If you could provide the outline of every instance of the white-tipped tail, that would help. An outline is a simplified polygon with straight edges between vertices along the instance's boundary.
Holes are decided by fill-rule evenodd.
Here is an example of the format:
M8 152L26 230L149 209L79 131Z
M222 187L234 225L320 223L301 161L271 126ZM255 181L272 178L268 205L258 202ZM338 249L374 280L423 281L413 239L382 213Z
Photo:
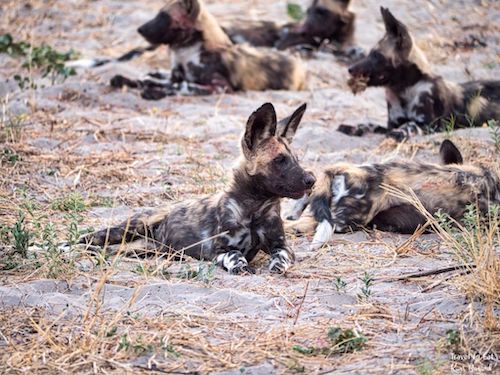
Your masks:
M324 244L328 242L332 239L333 232L333 228L331 224L330 224L328 220L324 220L316 226L316 231L310 246L310 250L315 250L320 248Z
M80 60L75 60L66 62L65 65L66 67L79 68L90 68L98 66L103 65L110 61L109 59L78 59Z

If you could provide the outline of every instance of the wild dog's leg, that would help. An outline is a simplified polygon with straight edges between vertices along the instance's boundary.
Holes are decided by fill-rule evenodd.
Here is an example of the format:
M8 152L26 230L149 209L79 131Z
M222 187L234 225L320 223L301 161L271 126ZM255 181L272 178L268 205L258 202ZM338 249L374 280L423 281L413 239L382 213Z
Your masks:
M116 75L110 80L110 85L115 88L121 88L125 86L131 88L142 89L141 95L144 99L151 100L157 100L171 95L175 95L175 90L171 82L157 82L149 79L143 80L132 80L128 78L121 75Z
M396 140L399 142L417 135L427 134L433 130L433 126L440 123L435 114L435 107L439 105L440 98L433 94L434 91L424 86L424 90L417 94L418 98L407 110L410 115L407 117L401 115L401 107L399 102L395 102L391 105L388 101L389 115L389 122L388 126L390 130L387 134L387 136Z
M302 214L305 209L309 203L310 195L306 193L305 193L303 197L295 201L293 206L289 213L286 215L286 219L289 220L297 220Z
M378 213L367 226L373 227L381 231L394 232L406 234L410 234L414 233L416 229L426 223L426 218L421 214L418 211L415 207L409 204L400 204L400 205L392 207L383 211Z
M392 138L399 142L401 142L415 136L425 134L425 133L421 126L414 121L410 121L400 126L398 129L395 129L392 130L387 133L387 137Z
M359 124L355 126L351 125L341 124L336 130L347 135L354 136L362 136L368 133L385 134L388 132L388 129L380 125L376 124L369 123L367 124Z
M231 274L239 274L246 271L247 272L249 271L248 266L248 262L241 252L237 250L232 250L225 253L219 254L216 258L216 263Z
M295 256L292 250L286 243L285 235L282 220L277 212L267 214L269 215L256 230L260 243L255 248L257 251L260 248L270 255L271 257L268 267L271 272L280 273L284 273L295 261ZM257 254L255 250L253 255Z
M208 62L207 64L201 65L197 65L193 63L189 63L187 68L192 82L196 82L196 84L188 83L190 91L188 94L195 95L202 95L226 92L232 92L233 88L228 78L215 69L220 65L216 62Z

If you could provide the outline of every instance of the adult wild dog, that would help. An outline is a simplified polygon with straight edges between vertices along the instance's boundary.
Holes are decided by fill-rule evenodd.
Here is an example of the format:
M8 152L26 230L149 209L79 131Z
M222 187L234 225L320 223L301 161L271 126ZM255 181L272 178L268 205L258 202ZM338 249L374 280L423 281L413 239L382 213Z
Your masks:
M368 131L380 132L401 141L414 135L443 130L446 126L461 127L480 126L487 121L500 119L500 81L474 81L458 84L447 81L442 77L432 73L422 51L415 45L414 40L406 26L395 18L389 10L382 7L381 11L386 30L386 34L370 52L368 56L349 68L349 72L353 79L353 86L358 85L362 90L368 86L385 86L388 111L388 122L387 127L360 125L356 127L341 124L338 130L349 135L362 135Z
M276 47L281 50L292 47L301 46L312 48L317 48L328 43L335 46L335 54L351 56L356 49L344 51L342 50L351 43L354 31L354 23L355 15L348 8L350 0L313 0L307 11L305 20L299 23L289 23L281 25L273 21L267 20L258 20L238 19L232 22L221 24L221 28L233 44L247 44L257 47ZM83 59L67 62L65 66L74 67L94 67L103 65L113 62L122 62L129 61L149 51L157 49L161 44L165 44L162 40L145 47L135 48L114 59L110 58ZM171 20L166 18L157 18L154 27L160 32L169 30Z
M458 220L462 217L468 204L478 204L480 212L487 212L490 204L500 204L500 178L498 173L479 166L462 165L462 156L453 143L446 140L441 145L440 154L444 165L414 162L391 162L365 165L337 164L325 169L323 173L310 196L305 196L297 202L293 219L297 218L309 203L311 216L305 216L295 223L289 223L291 228L301 232L315 232L311 248L316 248L329 241L334 231L342 232L364 226L375 227L380 230L404 233L413 233L419 225L425 224L426 220L413 205L389 192L387 186L406 193L413 191L426 209L433 214L440 209L454 218Z
M296 199L312 188L315 182L315 177L300 166L296 157L289 147L306 108L305 104L300 107L289 117L277 123L275 110L272 104L267 103L258 109L249 117L241 143L242 157L238 167L234 170L232 183L226 191L215 196L179 203L166 210L161 210L147 214L140 214L117 226L102 230L82 238L81 242L99 246L118 244L124 241L130 242L142 238L151 238L160 251L176 251L198 259L212 260L231 273L238 273L246 269L260 249L272 256L268 268L273 272L285 272L294 261L294 253L286 243L283 225L280 215L280 197L288 197Z
M147 99L155 99L174 94L185 88L191 94L206 94L223 91L254 90L298 90L303 88L305 83L305 71L299 59L276 51L258 50L247 45L235 45L206 8L202 0L168 0L155 18L141 26L137 31L151 44L164 44L169 46L173 56L171 77L168 83L159 83L152 80L134 81L121 76L112 77L111 84L115 87L128 86L143 89L143 97Z
M282 37L275 43L278 50L300 45L306 45L317 48L326 43L334 43L340 48L345 47L352 42L355 26L355 14L349 10L349 6L350 0L313 0L307 11L305 19L300 23L293 25L285 25L283 28Z

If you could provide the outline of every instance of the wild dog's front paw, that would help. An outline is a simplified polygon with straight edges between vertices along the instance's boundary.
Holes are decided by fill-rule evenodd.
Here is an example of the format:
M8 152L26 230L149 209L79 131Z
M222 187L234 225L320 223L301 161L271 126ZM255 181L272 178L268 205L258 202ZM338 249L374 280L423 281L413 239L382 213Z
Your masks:
M112 77L110 81L110 86L114 88L123 88L124 86L128 86L132 87L133 84L131 80L121 75L116 75Z
M402 126L397 129L392 130L386 135L389 137L394 139L399 142L401 142L415 136L423 134L423 131L417 123L413 122L408 122Z
M397 141L398 142L402 142L408 138L408 137L405 131L403 130L397 129L390 131L387 135L387 137L391 138Z
M173 94L168 91L163 89L153 88L146 88L148 89L144 89L141 93L141 97L146 100L159 100Z
M285 273L288 269L294 262L294 258L292 254L287 250L283 249L272 255L269 265L270 272L279 273Z
M218 255L215 262L231 274L239 274L244 272L251 273L251 269L249 268L248 263L246 259L240 251L235 250Z
M362 136L367 133L383 134L387 133L387 128L384 127L377 124L369 123L364 124L359 124L355 126L351 125L341 124L336 130L347 135L354 136Z

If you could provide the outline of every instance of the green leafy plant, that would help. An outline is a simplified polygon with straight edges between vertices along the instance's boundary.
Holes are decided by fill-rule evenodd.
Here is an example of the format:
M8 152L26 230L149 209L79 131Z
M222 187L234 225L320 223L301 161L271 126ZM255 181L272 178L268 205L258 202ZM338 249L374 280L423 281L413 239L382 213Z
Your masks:
M0 35L0 53L6 53L13 57L25 57L25 61L22 67L31 69L34 68L40 69L42 77L50 77L52 85L58 80L66 80L69 76L76 75L74 68L64 66L65 62L75 58L76 54L73 50L63 53L56 51L52 47L45 44L38 46L34 46L24 41L16 42L10 34ZM36 88L35 84L31 78L18 75L14 77L21 89L30 88Z
M359 295L358 293L358 299L361 300L367 300L372 294L371 288L373 283L373 279L371 275L367 272L365 272L363 278L359 278L361 279L359 280L363 282L363 285L360 290L362 291Z
M456 124L456 119L454 114L452 112L449 117L442 120L442 122L444 126L444 130L447 138L451 137L451 133L454 131Z
M84 199L79 192L72 192L62 197L55 199L52 203L52 209L61 211L74 212L83 212L86 208L86 204Z
M368 339L360 332L354 329L343 329L339 327L330 327L327 334L329 344L322 347L307 347L300 345L294 345L292 349L304 355L324 355L328 356L334 354L342 354L362 350Z
M0 160L4 161L8 163L14 164L21 160L21 158L17 153L16 155L15 151L9 148L4 148L2 152L0 154Z
M27 254L30 243L31 234L26 227L25 222L25 218L24 214L20 212L17 220L13 227L12 226L11 232L13 240L14 249L16 253L20 254L23 258L27 258Z
M461 335L459 331L455 329L450 329L446 331L447 344L450 346L457 347L462 341Z
M130 340L127 334L120 335L118 346L118 351L124 350L127 351L132 351L138 354L140 354L153 351L154 347L152 344L147 344L142 341L142 337L140 335L137 340L133 341Z
M347 283L339 276L335 279L334 283L335 289L336 287L337 292L345 292L347 285Z
M287 13L289 17L296 21L300 21L301 20L305 17L305 13L300 5L295 3L287 3Z
M182 279L195 279L202 282L206 284L210 284L213 280L215 276L216 264L211 262L208 266L203 263L200 263L197 268L198 269L193 269L188 266L181 269L178 273L178 277Z

